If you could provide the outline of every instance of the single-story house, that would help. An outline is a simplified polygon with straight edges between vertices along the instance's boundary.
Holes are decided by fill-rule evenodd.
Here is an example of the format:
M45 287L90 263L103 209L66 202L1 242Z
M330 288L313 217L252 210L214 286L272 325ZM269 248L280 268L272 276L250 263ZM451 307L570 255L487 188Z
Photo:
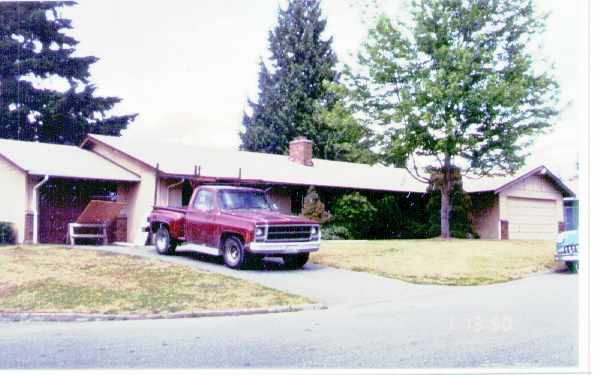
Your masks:
M147 234L141 230L146 224L146 218L154 205L186 205L194 186L207 183L234 184L268 188L271 199L285 212L299 212L306 187L311 185L330 190L357 190L367 192L393 192L420 197L425 194L427 186L414 179L404 169L325 160L312 158L312 142L306 139L297 139L289 143L289 156L191 146L123 137L104 136L89 134L80 147L0 140L0 222L7 221L16 225L19 241L59 242L65 235L67 222L77 216L93 196L109 194L126 205L119 222L121 229L115 240L139 244L147 242ZM563 220L562 199L575 194L543 166L517 177L464 180L465 189L472 197L474 208L474 225L482 238L491 239L521 238L542 239L554 238ZM33 223L39 223L39 233L34 233Z

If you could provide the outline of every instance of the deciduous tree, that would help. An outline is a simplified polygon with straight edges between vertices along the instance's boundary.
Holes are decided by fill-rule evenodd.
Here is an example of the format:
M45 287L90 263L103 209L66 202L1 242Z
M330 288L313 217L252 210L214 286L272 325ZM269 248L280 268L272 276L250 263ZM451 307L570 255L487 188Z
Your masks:
M523 165L532 137L550 127L556 114L557 84L550 74L535 64L529 48L532 37L544 29L544 18L536 16L531 0L417 0L412 3L411 22L405 23L385 15L380 16L370 32L359 57L359 69L351 76L356 99L371 122L387 126L381 145L387 163L406 168L416 178L426 183L435 183L441 193L440 225L442 238L450 238L449 214L450 208L449 195L459 176L472 177L511 174Z

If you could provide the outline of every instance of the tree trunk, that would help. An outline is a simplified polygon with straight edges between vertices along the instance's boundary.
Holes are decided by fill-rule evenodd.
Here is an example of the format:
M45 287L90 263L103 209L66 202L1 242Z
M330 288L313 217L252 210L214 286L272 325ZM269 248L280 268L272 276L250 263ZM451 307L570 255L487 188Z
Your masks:
M446 155L445 157L443 170L442 177L443 175L443 180L440 188L441 192L441 209L440 213L441 227L441 239L451 239L449 218L450 210L450 193L452 185L451 163L450 156Z
M441 235L442 239L448 239L451 237L450 234L449 215L450 209L450 196L447 182L444 182L441 188L441 209L440 213L441 223Z

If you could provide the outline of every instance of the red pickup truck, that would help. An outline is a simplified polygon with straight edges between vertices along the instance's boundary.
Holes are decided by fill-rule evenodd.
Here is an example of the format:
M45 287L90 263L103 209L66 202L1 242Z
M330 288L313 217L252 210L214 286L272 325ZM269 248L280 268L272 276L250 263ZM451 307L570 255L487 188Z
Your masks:
M296 216L286 215L278 212L263 190L251 188L226 186L214 186L206 185L195 188L187 208L164 207L156 206L148 218L149 229L154 235L156 251L160 254L173 254L177 246L185 244L185 249L223 257L225 264L232 268L243 268L247 265L266 256L282 257L286 266L293 268L301 268L308 260L310 252L318 251L320 244L320 227L317 222Z

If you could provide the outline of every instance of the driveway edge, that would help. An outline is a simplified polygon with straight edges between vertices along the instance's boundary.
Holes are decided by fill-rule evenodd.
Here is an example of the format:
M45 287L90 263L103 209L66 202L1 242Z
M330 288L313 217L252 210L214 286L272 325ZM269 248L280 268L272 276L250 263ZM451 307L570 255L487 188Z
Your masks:
M327 309L327 306L320 304L309 304L305 305L285 306L278 306L266 308L256 308L232 310L213 310L196 312L182 313L148 314L97 314L75 313L34 313L0 312L0 321L55 321L60 322L83 321L106 321L129 320L179 319L188 318L216 317L267 314L319 310Z

